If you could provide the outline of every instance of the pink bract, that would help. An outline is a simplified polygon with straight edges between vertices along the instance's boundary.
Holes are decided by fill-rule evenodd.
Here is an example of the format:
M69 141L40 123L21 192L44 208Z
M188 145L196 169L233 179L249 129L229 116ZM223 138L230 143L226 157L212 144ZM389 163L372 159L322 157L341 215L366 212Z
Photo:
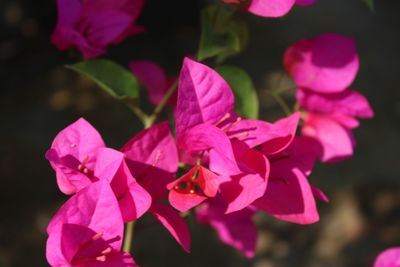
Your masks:
M368 119L373 117L374 113L369 103L365 96L354 90L349 89L342 92L336 93L323 94L314 92L306 89L297 89L296 96L297 100L302 107L309 111L327 114L341 114L353 117Z
M243 253L248 258L254 257L257 237L257 229L255 224L252 220L252 218L255 213L254 209L249 208L233 213L227 214L223 213L226 209L222 201L217 200L219 199L215 199L199 206L196 210L196 218L199 223L208 224L216 231L220 240L224 243L233 247Z
M394 247L385 250L379 254L375 261L374 266L375 267L396 267L400 266L400 247Z
M144 0L102 0L98 1L94 0L83 1L77 0L58 0L58 18L56 28L52 35L51 39L52 43L56 45L59 50L66 50L70 48L75 48L79 50L85 59L94 58L104 54L107 46L114 43L118 43L130 35L143 31L142 27L135 25L137 19L144 4Z
M306 110L303 116L304 122L302 133L303 135L314 138L319 141L322 148L320 158L322 162L333 162L345 159L353 155L353 151L355 144L355 140L351 130L359 126L358 118L372 118L374 113L367 100L363 95L353 90L346 90L342 92L325 94L316 93L306 89L298 89L297 96L298 103Z
M123 233L123 221L119 209L117 200L110 186L107 181L100 181L90 185L73 196L65 203L53 218L48 226L47 231L49 236L47 241L46 252L46 256L48 261L51 266L67 266L76 267L87 266L100 267L109 266L128 267L137 266L129 254L120 251Z
M46 158L50 161L51 165L56 172L57 179L57 183L61 191L66 194L72 194L80 190L97 180L93 175L94 167L96 160L98 150L105 147L104 142L100 135L94 127L84 119L81 118L61 131L55 138L50 149L46 153Z
M124 221L127 222L135 220L142 216L151 206L152 199L149 193L142 187L139 184L132 175L125 161L124 154L118 151L108 148L103 148L98 151L97 157L97 161L95 166L94 175L101 180L105 180L109 182L118 201L119 205Z
M271 164L271 171L266 192L262 197L255 201L254 206L281 220L287 221L300 224L308 224L317 222L319 217L315 201L315 197L321 198L323 201L327 200L326 196L318 189L311 186L306 176L309 175L318 155L318 146L314 140L301 137L296 137L288 148L280 153L275 155L270 158Z
M325 33L314 38L301 40L296 43L287 49L284 56L284 65L287 71L292 77L298 87L305 88L322 93L330 93L344 91L353 81L358 71L359 63L355 42L352 38L347 37L333 33Z
M175 82L176 78L167 78L165 71L157 64L151 61L147 60L139 60L130 62L129 66L131 70L138 80L144 86L148 93L150 102L154 105L158 105L159 104L171 85ZM176 93L169 99L169 104L173 107L176 105L177 95Z
M141 186L147 190L151 194L153 201L149 211L171 234L176 240L186 251L190 251L190 237L189 230L185 222L177 212L172 208L162 203L160 200L167 196L167 184L173 181L179 163L176 145L167 122L162 122L142 131L126 143L121 150L125 156L127 164L133 175Z

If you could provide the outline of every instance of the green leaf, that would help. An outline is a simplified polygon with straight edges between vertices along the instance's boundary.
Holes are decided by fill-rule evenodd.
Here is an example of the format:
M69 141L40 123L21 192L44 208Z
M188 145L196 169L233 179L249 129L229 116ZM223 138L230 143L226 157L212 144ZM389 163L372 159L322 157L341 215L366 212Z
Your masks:
M235 96L235 111L241 116L248 118L258 118L258 113L259 105L258 96L256 90L250 77L245 71L240 68L232 66L224 65L216 68L216 70L228 83L231 87Z
M66 67L77 72L82 74L86 76L96 83L102 89L113 97L121 100L124 99L133 99L139 97L139 84L137 80L133 74L129 71L121 66L109 60L99 59L100 60L85 61L72 65L67 65Z
M210 5L202 10L201 15L201 21L202 29L198 54L198 60L202 60L213 57L217 57L217 62L222 62L227 58L242 51L248 41L248 30L244 21L236 17L233 10L223 5Z
M374 0L363 0L367 5L371 11L374 11Z

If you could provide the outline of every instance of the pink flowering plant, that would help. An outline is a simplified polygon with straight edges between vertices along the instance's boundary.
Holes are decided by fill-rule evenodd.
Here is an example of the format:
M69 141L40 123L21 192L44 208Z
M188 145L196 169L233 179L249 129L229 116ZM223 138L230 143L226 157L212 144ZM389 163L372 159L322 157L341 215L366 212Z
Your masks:
M182 59L179 73L169 76L160 64L147 59L134 59L125 67L106 59L97 58L107 53L107 46L114 45L146 29L136 22L144 5L144 0L58 0L58 21L50 41L60 50L76 49L85 60L66 67L89 78L112 97L127 105L143 124L143 130L134 136L121 148L108 148L99 131L83 118L79 118L58 133L45 156L54 170L59 191L71 197L54 216L47 227L48 237L46 249L47 260L51 266L96 267L109 267L138 266L130 253L136 254L132 242L135 223L146 214L153 216L171 235L186 252L190 253L191 235L186 218L192 216L197 223L209 225L216 232L220 240L249 258L256 256L257 226L252 217L259 213L264 213L278 220L298 224L312 224L319 221L317 202L330 202L323 191L312 184L310 179L315 164L340 161L352 157L356 142L353 132L360 124L359 119L371 119L374 113L366 98L359 92L350 88L357 74L360 63L355 38L335 33L325 33L300 40L290 46L282 56L283 67L296 85L291 89L268 88L271 95L282 108L285 115L274 121L266 121L258 118L259 98L253 82L245 70L224 64L225 59L243 51L250 36L243 18L243 11L264 17L274 18L283 16L296 6L308 6L319 1L305 0L248 0L222 0L201 10L202 29L198 52ZM399 266L398 250L386 252L378 258L375 266ZM151 113L145 111L139 100L142 88L154 109ZM293 107L281 96L283 92L292 94Z

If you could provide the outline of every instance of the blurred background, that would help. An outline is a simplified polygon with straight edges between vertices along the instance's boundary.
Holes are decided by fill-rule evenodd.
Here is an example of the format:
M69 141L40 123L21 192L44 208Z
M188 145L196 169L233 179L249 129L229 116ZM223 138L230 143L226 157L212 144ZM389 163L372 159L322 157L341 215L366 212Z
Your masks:
M220 244L213 230L189 221L193 234L192 254L186 254L161 226L147 227L139 223L134 242L134 257L141 266L196 266L313 267L347 267L370 266L378 252L389 246L400 245L400 29L400 0L376 0L375 12L371 12L362 0L320 0L318 4L305 8L296 8L283 19L274 20L243 14L250 27L250 42L244 53L229 60L229 64L240 66L247 70L257 86L261 104L260 117L271 121L283 113L264 91L276 85L277 78L282 72L281 60L285 48L299 39L314 36L324 32L335 32L356 37L361 63L361 68L353 87L367 96L376 113L374 120L364 121L356 131L357 145L355 156L344 162L332 165L318 165L311 178L312 182L325 191L332 201L328 204L319 204L322 221L309 227L284 223L262 215L256 218L260 231L257 256L250 262L230 248ZM118 148L141 129L141 124L125 106L111 99L86 80L65 69L62 65L79 61L75 54L58 52L48 41L56 20L56 0L0 0L0 7L0 213L0 267L48 266L45 259L46 224L66 198L57 189L54 173L44 156L57 132L81 116L85 117L99 130L110 147ZM160 1L148 0L139 22L147 28L146 33L129 38L120 45L111 47L106 57L126 65L132 59L151 59L157 61L173 76L178 73L183 56L196 53L200 34L199 11L208 1Z

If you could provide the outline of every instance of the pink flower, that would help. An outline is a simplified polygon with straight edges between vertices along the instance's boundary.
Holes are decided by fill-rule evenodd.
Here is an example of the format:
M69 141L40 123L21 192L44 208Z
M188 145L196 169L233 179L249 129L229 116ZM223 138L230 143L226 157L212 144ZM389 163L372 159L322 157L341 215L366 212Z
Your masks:
M124 221L128 222L136 219L143 215L149 208L151 204L151 197L148 192L138 184L126 165L124 154L115 150L105 147L104 143L99 133L85 120L82 118L67 127L58 134L53 142L52 147L46 154L46 158L49 160L57 175L57 180L60 190L67 194L72 194L77 192L99 180L107 180L110 184L119 202Z
M374 266L375 267L396 267L400 266L400 247L394 247L385 250L379 254L375 261Z
M147 190L151 194L153 201L149 211L171 234L184 249L188 252L190 251L190 235L189 230L185 222L175 210L159 201L166 196L167 184L171 182L175 177L179 162L177 150L175 142L169 128L168 122L163 122L141 132L124 145L121 150L125 155L127 164L133 175L141 186Z
M107 180L110 184L117 199L125 223L135 220L143 215L150 207L152 202L152 198L148 192L140 185L132 175L126 163L123 153L109 148L103 148L98 151L94 173L95 177L99 177L100 180Z
M93 182L99 180L94 175L94 168L96 161L98 150L105 147L104 142L100 135L94 127L84 119L81 118L57 134L50 149L46 153L46 158L50 161L51 165L56 172L57 179L57 183L61 191L66 194L73 194L84 188Z
M77 0L58 0L58 19L56 28L52 35L51 39L52 43L56 45L59 50L66 50L70 48L75 48L79 50L85 59L94 58L104 54L107 46L114 43L119 43L128 36L143 31L142 27L135 24L136 21L144 4L144 0L89 0L85 1Z
M351 90L347 90L339 93L323 94L315 93L309 90L303 89L298 89L297 94L297 99L301 107L304 108L303 116L304 122L302 133L305 136L311 137L317 140L323 148L320 155L320 160L324 162L333 162L348 158L353 155L353 151L355 144L355 140L351 130L359 126L358 118L372 118L374 114L366 98L358 92Z
M190 165L200 163L217 175L206 175L213 185L219 185L219 191L228 203L226 212L234 212L245 208L255 200L263 195L267 186L269 167L268 159L253 147L266 143L271 151L277 153L289 145L294 136L299 118L299 113L273 124L257 120L249 120L238 117L234 112L234 96L229 86L221 76L210 68L186 57L181 71L179 83L177 108L175 113L176 119L176 127L177 145L182 161ZM191 207L215 195L203 192L201 186L192 192L178 189L174 186L170 188L173 192L169 196L179 196L179 202L185 203L185 198L197 201L190 201ZM174 207L189 208L178 203L171 203ZM173 197L169 200L178 200ZM184 176L185 181L188 177Z
M283 0L279 1L273 0L251 0L247 1L237 0L222 0L228 4L239 4L246 10L253 14L264 17L280 17L286 15L292 8L295 4L303 6L309 5L314 3L319 0Z
M158 105L161 101L168 90L176 80L176 77L167 77L165 71L157 64L151 61L145 60L139 60L130 62L129 66L131 70L136 77L145 88L147 90L150 102L154 105ZM176 93L170 98L169 102L170 106L175 107L177 98L177 94Z
M124 226L122 217L118 207L118 202L109 184L105 181L100 181L92 184L71 197L61 208L53 218L49 224L47 230L49 236L47 240L46 251L46 256L50 265L55 267L62 266L80 267L84 266L103 267L132 267L137 266L129 254L120 251L121 247Z
M268 156L271 162L271 171L268 186L264 195L255 201L254 206L281 220L302 224L308 224L317 222L319 217L315 201L315 196L326 202L328 198L318 189L311 186L308 181L307 176L310 174L318 154L319 148L318 144L312 139L301 137L296 137L288 148L278 154ZM260 150L268 153L263 146Z
M196 209L196 218L199 223L208 224L216 231L220 240L224 243L233 247L243 253L248 258L254 257L257 238L257 228L255 224L252 220L252 218L255 213L255 208L248 208L229 214L225 214L226 207L224 207L224 201L217 198L209 201L203 204Z
M353 81L357 73L359 66L359 61L354 40L351 38L332 33L326 33L311 39L305 39L299 41L287 49L284 56L284 65L287 71L292 77L299 88L306 88L313 91L321 93L329 93L340 92L346 89Z
M210 197L215 197L217 193L218 189L218 176L212 172L205 168L199 165L195 165L191 170L178 179L171 183L166 187L170 190L169 197L169 201L173 207L180 211L184 212L196 206Z

